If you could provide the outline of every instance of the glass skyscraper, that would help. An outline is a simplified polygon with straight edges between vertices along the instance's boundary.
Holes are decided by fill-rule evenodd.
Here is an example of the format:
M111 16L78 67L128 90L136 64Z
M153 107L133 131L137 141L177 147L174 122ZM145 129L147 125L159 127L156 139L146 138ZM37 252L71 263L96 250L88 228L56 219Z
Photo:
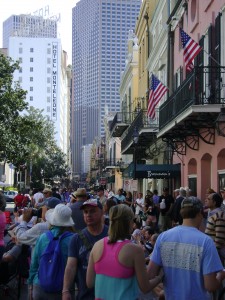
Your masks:
M120 100L119 91L121 72L125 69L126 47L129 31L134 28L139 13L142 0L80 0L73 9L72 16L72 54L73 76L73 126L71 134L72 144L72 153L73 171L79 175L81 172L81 150L83 145L91 144L96 137L104 136L104 117L107 112L113 112L120 111Z

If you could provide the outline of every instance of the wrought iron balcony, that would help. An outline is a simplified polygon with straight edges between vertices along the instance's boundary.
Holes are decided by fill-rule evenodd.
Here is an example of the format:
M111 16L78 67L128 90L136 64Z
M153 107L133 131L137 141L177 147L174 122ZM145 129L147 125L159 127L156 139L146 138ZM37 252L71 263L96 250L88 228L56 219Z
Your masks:
M123 112L117 112L111 124L109 129L112 135L112 137L120 137L123 133L129 126L129 123L130 125L134 118L134 117L133 113Z
M134 149L133 138L134 129L136 128L138 130L139 134L139 140L138 144L140 149L143 145L143 148L145 148L152 143L153 136L158 132L158 125L159 127L158 118L158 111L156 108L156 119L154 120L148 118L147 114L147 110L140 110L137 114L136 112L136 116L128 129L124 133L122 137L121 146L121 150L123 154L133 154Z
M195 67L194 71L164 103L160 106L159 111L159 131L163 130L170 122L177 118L181 119L184 113L184 118L189 114L193 114L193 111L189 108L193 108L195 106L201 106L201 113L212 112L217 112L219 104L225 104L225 95L224 91L225 83L225 67ZM191 110L187 113L188 108Z
M107 169L108 168L112 167L113 168L119 165L119 163L121 160L121 158L112 158L110 159L105 161L105 165Z

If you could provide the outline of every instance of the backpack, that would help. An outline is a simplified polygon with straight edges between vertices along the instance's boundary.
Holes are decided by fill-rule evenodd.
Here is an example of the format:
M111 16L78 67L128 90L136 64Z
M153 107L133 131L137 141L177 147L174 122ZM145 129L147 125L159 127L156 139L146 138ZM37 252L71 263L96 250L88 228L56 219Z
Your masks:
M44 252L41 256L39 265L38 276L41 288L46 292L52 293L61 291L63 287L63 282L65 267L65 265L62 252L61 251L60 244L61 240L73 234L70 232L64 232L60 237L54 237L53 233L49 230L46 234L50 241L47 247Z

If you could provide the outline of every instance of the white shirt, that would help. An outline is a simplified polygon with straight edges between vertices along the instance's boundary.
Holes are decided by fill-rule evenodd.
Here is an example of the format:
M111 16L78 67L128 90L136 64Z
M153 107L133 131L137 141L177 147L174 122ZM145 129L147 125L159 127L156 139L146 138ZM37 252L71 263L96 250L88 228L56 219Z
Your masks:
M35 204L36 204L42 201L39 200L43 200L44 196L43 193L39 192L35 193L33 196L34 201L35 199Z
M137 197L136 202L138 202L136 203L140 205L138 205L136 205L135 212L136 215L138 215L140 211L143 211L144 205L144 199L142 198L138 198ZM138 206L141 205L141 206L142 207Z

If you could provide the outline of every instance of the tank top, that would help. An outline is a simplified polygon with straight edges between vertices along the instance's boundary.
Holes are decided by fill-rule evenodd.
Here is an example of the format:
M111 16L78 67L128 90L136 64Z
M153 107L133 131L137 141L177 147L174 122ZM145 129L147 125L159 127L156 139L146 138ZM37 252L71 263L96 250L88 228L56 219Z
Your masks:
M108 244L108 238L106 237L103 244L103 252L101 257L94 265L96 275L95 286L95 299L102 300L116 300L128 299L130 300L137 299L138 293L138 287L134 267L127 267L123 265L119 262L118 256L123 246L131 242L130 240L118 241L113 244Z

